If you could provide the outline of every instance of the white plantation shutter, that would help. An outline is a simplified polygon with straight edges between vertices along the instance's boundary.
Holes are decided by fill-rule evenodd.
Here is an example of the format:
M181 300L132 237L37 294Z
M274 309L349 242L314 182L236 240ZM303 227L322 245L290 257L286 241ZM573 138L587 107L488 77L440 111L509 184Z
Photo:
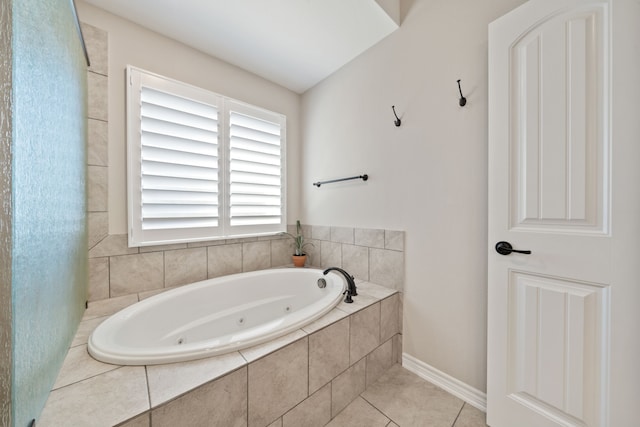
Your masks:
M203 240L250 234L272 233L284 230L284 145L285 121L284 116L233 101L216 94L128 66L128 87L127 96L129 245L134 246Z
M142 230L179 228L218 227L218 109L214 106L203 104L174 95L157 91L143 86L141 92L141 152Z
M250 233L252 229L279 231L284 230L283 197L284 178L283 165L284 158L283 145L285 128L284 117L275 113L260 111L242 104L229 102L229 224L234 233Z

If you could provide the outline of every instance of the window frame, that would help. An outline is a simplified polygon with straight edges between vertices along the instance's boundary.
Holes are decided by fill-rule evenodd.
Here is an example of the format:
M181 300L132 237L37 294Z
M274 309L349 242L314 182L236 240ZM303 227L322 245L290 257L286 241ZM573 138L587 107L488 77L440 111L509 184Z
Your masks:
M126 69L126 97L127 207L128 246L135 247L260 236L273 235L286 231L286 213L287 209L286 186L286 115L278 113L218 94L214 92L153 73L128 65ZM142 159L141 104L140 99L143 86L159 91L214 106L218 109L217 149L218 189L218 225L214 227L200 227L183 230L171 228L163 230L142 230ZM280 125L280 222L276 224L260 225L231 226L230 172L231 150L229 117L232 110L259 119Z

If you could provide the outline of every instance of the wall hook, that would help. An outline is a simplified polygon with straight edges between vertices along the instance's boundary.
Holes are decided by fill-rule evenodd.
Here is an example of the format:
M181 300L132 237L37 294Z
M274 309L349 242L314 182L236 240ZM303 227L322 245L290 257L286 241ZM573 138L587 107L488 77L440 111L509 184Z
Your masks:
M461 90L461 86L460 84L461 80L459 78L457 81L460 94L460 97L459 104L461 107L466 105L467 100L466 99L463 95Z
M395 111L395 106L392 106L392 108L394 115L396 119L394 122L396 127L400 127L401 125L401 121L399 117L397 115Z

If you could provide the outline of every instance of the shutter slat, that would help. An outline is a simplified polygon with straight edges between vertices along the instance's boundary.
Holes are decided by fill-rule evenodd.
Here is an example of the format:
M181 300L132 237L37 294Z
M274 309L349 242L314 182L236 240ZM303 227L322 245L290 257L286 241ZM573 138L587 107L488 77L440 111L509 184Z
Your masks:
M218 200L217 193L211 193L191 191L177 191L155 190L148 190L144 192L142 202L143 204L168 204L207 205L218 205Z
M237 206L246 205L250 206L254 205L267 206L281 206L281 201L280 197L276 196L253 195L245 194L240 195L231 195L231 201L232 205Z
M170 149L197 154L204 154L213 156L217 156L217 148L218 150L217 140L214 142L195 141L191 139L180 138L162 134L158 134L150 132L142 132L142 146Z
M209 117L192 114L172 108L168 108L164 106L154 104L143 101L141 105L141 115L146 118L156 120L160 122L173 123L183 126L198 129L204 130L208 132L217 132L218 124L216 116L214 117Z
M172 219L168 218L156 219L145 219L142 223L142 230L158 230L181 229L209 228L214 227L218 227L219 223L217 218L208 218L210 217L202 218L197 217L193 218L186 218Z
M217 193L217 181L205 180L199 179L179 178L162 176L146 175L142 175L142 190L149 190L181 191L190 192L196 191L200 192Z
M147 161L194 167L209 168L217 168L217 157L208 155L190 153L176 150L152 147L142 147L141 155L143 164Z
M168 177L214 181L218 181L218 169L214 168L208 168L194 167L186 165L180 165L161 162L147 161L142 164L142 173L143 177L147 175L149 176Z
M274 155L280 157L281 153L280 145L269 144L249 139L238 137L232 137L231 142L232 146L236 149L240 149L250 151L260 152L261 153Z
M154 89L148 86L142 86L141 88L140 97L141 101L167 107L177 111L185 112L205 117L217 117L218 108L215 106L177 95Z
M232 149L231 156L231 162L236 161L275 166L279 169L281 165L281 161L280 156L276 156L268 154L260 153L244 150Z
M237 217L233 218L233 226L241 226L264 225L275 225L280 224L282 220L280 215L276 216L267 216L245 217Z
M232 183L231 188L231 195L238 194L267 195L280 196L282 195L282 191L280 186L272 186L260 184L252 184L236 183Z
M233 171L245 173L250 174L265 175L279 177L281 176L281 167L279 166L255 162L239 161L231 161L231 170Z
M143 116L142 121L141 130L143 133L147 132L166 135L179 138L187 139L209 143L215 143L217 140L217 132L182 125L174 122L162 121Z
M240 172L231 171L231 182L234 183L257 184L276 186L280 186L280 178L281 177L255 173Z
M236 127L254 130L266 134L276 135L281 136L281 125L277 123L246 114L241 113L232 109L230 112L230 121L231 125Z

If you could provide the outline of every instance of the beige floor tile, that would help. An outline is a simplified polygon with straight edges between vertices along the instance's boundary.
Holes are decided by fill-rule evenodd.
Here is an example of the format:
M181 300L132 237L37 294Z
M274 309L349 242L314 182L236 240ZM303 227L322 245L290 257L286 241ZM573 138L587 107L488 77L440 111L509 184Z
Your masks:
M378 381L367 388L362 397L400 426L405 427L417 426L424 427L448 427L452 426L463 405L463 401L449 394L443 390L411 373L399 365L393 365Z
M326 426L329 427L386 427L390 420L383 414L370 404L360 397L359 397L351 403Z
M453 427L487 427L486 422L486 414L480 410L466 403L465 403Z
M237 352L193 361L146 366L149 385L149 391L151 406L155 407L192 389L206 383L234 370L246 365L244 358Z

